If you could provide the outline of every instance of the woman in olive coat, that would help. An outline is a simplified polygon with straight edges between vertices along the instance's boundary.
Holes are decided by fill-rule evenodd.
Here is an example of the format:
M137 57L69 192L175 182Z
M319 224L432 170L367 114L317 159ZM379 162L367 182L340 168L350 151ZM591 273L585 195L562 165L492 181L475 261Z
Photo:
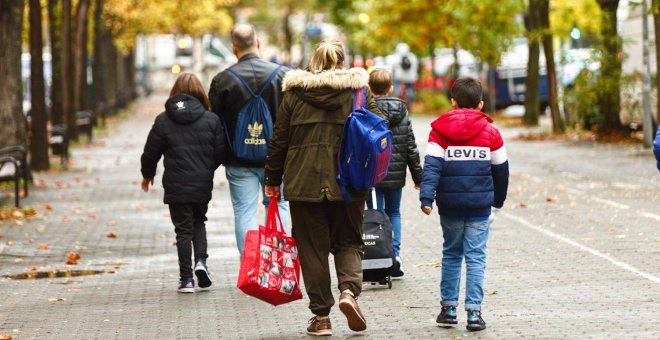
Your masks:
M284 197L289 200L293 234L297 241L305 287L310 301L309 308L315 316L310 319L307 333L311 335L332 335L332 329L328 316L335 301L332 293L328 257L331 252L334 258L340 294L339 308L347 317L349 328L355 331L366 330L366 321L356 302L362 287L362 223L367 192L349 191L352 203L345 203L337 179L337 154L339 150L342 129L347 116L352 110L354 92L368 85L368 73L362 68L344 69L344 48L338 40L329 40L320 43L313 55L307 70L295 70L287 73L283 83L284 94L265 166L266 194L272 196L279 196L279 186L284 181ZM380 113L370 92L367 92L366 106L370 111Z

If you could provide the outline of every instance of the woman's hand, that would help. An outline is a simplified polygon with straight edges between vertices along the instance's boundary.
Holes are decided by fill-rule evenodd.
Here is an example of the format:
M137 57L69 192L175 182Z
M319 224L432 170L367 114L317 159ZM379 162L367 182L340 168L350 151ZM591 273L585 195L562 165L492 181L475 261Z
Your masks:
M265 188L265 194L266 196L271 198L274 197L278 199L279 201L280 195L280 187L278 186L272 186L266 185Z

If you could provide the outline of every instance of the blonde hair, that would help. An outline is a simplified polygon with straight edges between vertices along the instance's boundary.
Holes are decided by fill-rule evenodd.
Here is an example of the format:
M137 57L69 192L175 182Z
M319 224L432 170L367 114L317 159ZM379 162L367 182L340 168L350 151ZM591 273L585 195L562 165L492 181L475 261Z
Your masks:
M203 105L206 110L210 110L211 108L210 102L208 97L199 79L194 75L190 73L183 73L178 76L171 90L169 95L170 97L176 94L187 94L196 98Z
M369 86L372 92L376 95L387 95L392 85L392 73L387 69L382 68L378 68L373 70L370 74L369 79Z
M327 70L333 70L342 65L345 59L344 45L339 40L335 39L329 39L321 41L317 47L312 56L308 66L308 70L313 73L318 73Z

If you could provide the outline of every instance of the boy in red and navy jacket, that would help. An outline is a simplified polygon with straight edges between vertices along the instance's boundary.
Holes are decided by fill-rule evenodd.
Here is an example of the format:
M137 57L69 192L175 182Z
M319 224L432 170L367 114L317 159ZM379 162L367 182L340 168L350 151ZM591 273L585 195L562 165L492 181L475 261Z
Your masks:
M480 111L483 107L481 83L476 79L465 77L457 79L451 91L453 110L443 115L431 124L432 130L429 137L420 194L421 208L426 215L431 214L434 199L440 215L444 238L443 247L441 289L441 311L436 320L438 324L457 324L456 312L460 287L460 276L463 257L466 263L466 288L465 309L467 313L467 329L477 331L485 329L486 325L481 316L481 303L483 299L483 280L486 262L486 247L489 231L488 219L492 207L501 208L506 198L509 173L507 156L503 140L497 128L492 125L492 119Z

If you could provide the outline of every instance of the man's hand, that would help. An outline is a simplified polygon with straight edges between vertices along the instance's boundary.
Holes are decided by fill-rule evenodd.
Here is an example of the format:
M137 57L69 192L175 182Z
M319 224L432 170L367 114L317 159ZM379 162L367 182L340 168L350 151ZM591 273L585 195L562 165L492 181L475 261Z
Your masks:
M265 192L266 196L272 198L272 197L276 197L279 201L280 197L280 187L278 186L272 186L266 185L265 188Z
M432 207L426 206L422 206L421 209L426 215L429 215L431 213L432 209Z
M153 187L153 183L154 179L152 177L151 179L143 178L143 179L141 183L141 187L144 192L148 192L149 190L149 185L150 183Z

